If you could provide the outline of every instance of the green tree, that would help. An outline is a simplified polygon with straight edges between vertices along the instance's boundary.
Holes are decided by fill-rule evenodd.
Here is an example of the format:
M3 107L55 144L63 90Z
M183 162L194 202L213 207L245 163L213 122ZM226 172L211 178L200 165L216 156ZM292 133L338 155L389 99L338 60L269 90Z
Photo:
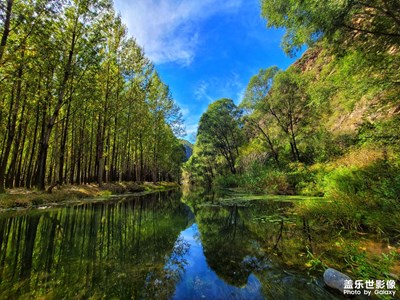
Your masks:
M43 190L47 184L52 188L57 184L103 182L119 180L150 180L154 177L175 180L181 162L176 147L182 127L182 116L167 87L156 74L154 67L133 39L127 39L125 26L112 8L112 1L106 0L60 1L46 0L30 1L8 1L0 3L0 44L0 192L16 186L37 187Z
M274 84L269 94L266 98L262 106L262 109L269 114L274 117L278 126L283 132L289 141L291 153L293 161L301 161L301 155L299 150L298 139L310 114L309 97L305 89L306 83L297 70L293 68L283 72L281 72L276 75L274 79Z
M400 40L400 12L398 8L400 4L398 0L373 0L351 1L313 1L279 0L275 1L265 0L261 0L262 10L262 16L267 19L267 27L285 27L287 31L283 39L283 46L286 52L291 53L301 48L304 44L311 45L323 37L336 41L341 38L349 40L352 38L363 39L369 35L387 45L399 44Z
M236 174L237 170L235 165L236 159L239 155L239 146L243 143L243 138L241 130L240 118L242 114L241 110L237 107L231 99L224 98L210 104L206 112L201 117L199 125L198 134L199 144L209 144L224 157L232 174Z
M246 113L244 120L247 125L251 128L251 132L254 129L260 133L262 137L266 142L277 166L279 166L279 154L272 133L273 120L271 120L271 115L267 114L261 109L266 98L272 86L274 77L280 70L276 67L271 67L264 70L260 70L258 74L252 77L248 85L242 102L240 106Z

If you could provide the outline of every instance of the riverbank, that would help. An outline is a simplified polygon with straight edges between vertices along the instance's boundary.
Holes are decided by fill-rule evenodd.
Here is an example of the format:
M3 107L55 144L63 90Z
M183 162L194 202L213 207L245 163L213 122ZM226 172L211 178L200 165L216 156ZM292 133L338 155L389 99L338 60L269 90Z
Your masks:
M79 185L64 185L54 188L51 193L44 191L30 190L22 188L7 190L6 194L0 194L0 212L10 209L17 208L30 208L42 205L73 202L74 201L92 198L101 198L108 197L112 195L126 194L139 195L137 194L149 193L158 191L162 191L179 187L178 183L168 182L160 182L156 183L146 182L140 184L133 182L120 182L116 183L109 183L105 184L101 187L95 184Z

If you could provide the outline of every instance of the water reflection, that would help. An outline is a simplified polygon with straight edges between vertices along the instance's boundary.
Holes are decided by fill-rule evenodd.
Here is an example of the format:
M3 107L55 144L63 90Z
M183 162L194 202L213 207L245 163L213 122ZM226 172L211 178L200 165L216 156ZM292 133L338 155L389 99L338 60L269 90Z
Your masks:
M189 250L183 258L188 262L184 272L181 277L181 281L177 285L173 299L265 299L262 295L260 283L254 275L247 276L242 286L237 286L226 282L209 263L209 261L204 254L205 250L202 245L202 242L199 233L197 224L194 224L182 232L180 237L190 245ZM222 266L224 262L222 261L218 265Z
M306 274L288 268L288 264L297 256L296 263L304 260L297 255L304 252L309 241L307 233L303 229L301 220L297 222L291 217L283 215L283 209L290 203L267 202L269 203L254 202L250 205L219 205L212 201L196 205L196 221L198 225L183 233L185 237L191 234L199 237L196 244L189 238L192 247L202 248L201 254L194 255L193 264L189 264L183 277L184 287L179 282L175 295L194 295L192 299L332 299L343 298L339 295L334 295L324 289L322 281L315 280ZM202 284L201 293L196 293L196 283ZM194 264L203 261L203 255L205 263L198 265ZM175 299L186 299L179 297Z
M287 203L251 201L251 205L232 204L220 205L212 197L208 199L202 198L184 199L184 205L178 193L164 193L114 201L93 203L42 211L38 210L10 216L0 215L0 299L19 298L43 298L56 299L60 298L173 299L333 299L338 298L326 291L320 281L315 281L304 273L289 270L287 266L303 263L299 255L314 246L308 221L285 214Z
M49 298L85 298L89 297L102 298L139 298L146 295L159 293L158 282L162 282L162 293L165 298L173 292L174 282L178 277L172 273L173 268L165 269L164 265L169 261L171 265L176 265L178 275L179 263L168 258L184 254L176 244L177 236L189 223L187 207L180 202L178 197L155 195L122 201L118 203L95 203L21 215L0 219L0 298L45 296Z

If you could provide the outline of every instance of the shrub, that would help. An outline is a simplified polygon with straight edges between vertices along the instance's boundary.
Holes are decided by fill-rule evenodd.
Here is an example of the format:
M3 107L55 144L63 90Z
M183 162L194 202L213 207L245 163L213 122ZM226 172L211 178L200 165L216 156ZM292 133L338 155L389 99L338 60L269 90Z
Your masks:
M324 188L327 201L316 202L310 201L298 204L297 208L300 213L307 216L321 218L326 220L335 226L350 228L362 228L377 232L391 232L397 228L400 221L400 169L396 163L380 159L365 167L343 166L335 169L326 174L323 181Z
M329 198L334 199L349 199L353 201L359 201L361 204L373 207L377 206L382 209L385 205L385 202L393 200L397 201L400 200L400 168L393 162L389 162L383 159L380 159L365 167L341 167L336 169L325 177L325 189Z
M323 164L316 164L310 167L307 166L301 163L294 163L290 165L290 172L288 172L288 177L290 185L292 186L297 194L308 196L323 196L324 194L323 179L326 173L326 170Z
M255 163L243 174L241 183L246 189L252 192L265 192L271 194L293 194L293 188L289 185L288 177L285 172L267 166L263 166Z
M234 188L240 186L240 175L236 174L230 174L226 175L222 175L218 176L214 179L213 184L216 188Z
M281 171L277 170L268 170L265 174L263 179L264 189L267 193L272 194L294 194L294 190L290 187L288 179L287 174Z

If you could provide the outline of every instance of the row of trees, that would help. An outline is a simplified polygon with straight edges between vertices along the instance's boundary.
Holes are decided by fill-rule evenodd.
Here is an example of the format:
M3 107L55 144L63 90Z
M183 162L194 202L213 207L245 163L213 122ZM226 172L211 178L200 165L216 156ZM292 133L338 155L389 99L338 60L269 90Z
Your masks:
M110 0L86 0L60 1L51 0L19 1L8 0L0 6L0 32L1 36L0 57L0 189L24 186L28 188L35 186L43 190L46 184L63 183L83 183L122 180L172 180L179 176L179 168L184 154L176 136L182 133L182 116L169 91L142 50L132 38L128 38L126 28L114 11Z

